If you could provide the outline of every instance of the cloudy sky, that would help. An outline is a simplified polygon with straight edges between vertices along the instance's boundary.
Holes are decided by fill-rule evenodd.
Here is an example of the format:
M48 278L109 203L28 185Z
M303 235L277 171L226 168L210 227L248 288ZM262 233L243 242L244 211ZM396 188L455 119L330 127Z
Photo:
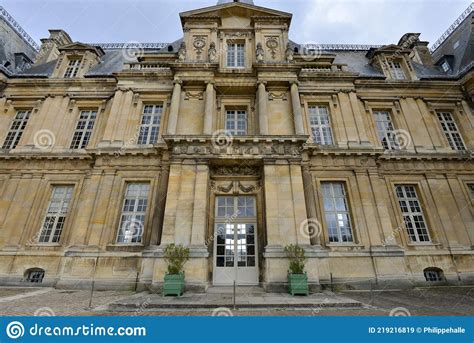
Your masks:
M439 37L472 2L463 0L282 0L255 0L256 5L294 13L289 37L298 43L340 43L383 44L396 43L405 32L422 32L421 39L434 43ZM37 42L48 35L47 29L64 29L75 41L90 42L171 42L181 37L181 30L178 12L215 5L218 0L2 0L1 4Z

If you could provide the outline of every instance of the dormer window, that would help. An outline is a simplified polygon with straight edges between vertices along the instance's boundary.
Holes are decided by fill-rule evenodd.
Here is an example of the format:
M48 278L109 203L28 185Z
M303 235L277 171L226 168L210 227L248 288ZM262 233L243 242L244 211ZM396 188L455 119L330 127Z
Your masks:
M228 42L227 47L227 67L232 68L244 68L245 66L245 45L243 42L239 43L232 42Z
M81 59L79 58L70 58L68 59L68 63L64 76L64 78L73 78L77 76L80 66L81 62Z
M389 61L388 63L392 79L399 80L405 80L406 78L406 76L402 66L400 62L396 61Z
M451 68L448 62L446 61L445 61L441 64L441 68L442 68L444 72L448 72L452 69Z

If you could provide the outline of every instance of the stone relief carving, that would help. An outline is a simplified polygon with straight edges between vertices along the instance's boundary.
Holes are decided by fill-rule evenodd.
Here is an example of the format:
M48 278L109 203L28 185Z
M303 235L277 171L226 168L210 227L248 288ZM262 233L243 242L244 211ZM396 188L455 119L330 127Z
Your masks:
M167 141L172 146L171 150L173 155L187 157L191 155L197 155L201 157L208 156L229 156L253 158L257 158L262 156L266 156L274 158L300 158L305 146L306 138L302 138L297 140L275 141L276 140L259 142L249 141L245 141L239 142L234 140L230 146L215 146L210 142L202 141L204 142L188 141L184 140L180 141Z
M195 91L188 91L184 93L186 94L185 95L184 100L203 100L203 92Z
M208 58L210 63L213 63L217 61L217 55L216 44L213 42L211 42L210 45L208 52Z
M287 93L285 92L269 92L268 95L268 100L272 101L276 99L286 101L287 99Z
M218 166L220 167L215 167L211 168L211 174L215 176L259 176L260 174L260 168L256 167L244 166Z
M195 36L194 39L193 45L196 51L197 59L200 59L204 48L205 48L206 44L206 36Z
M185 42L182 42L178 51L178 57L179 61L184 62L186 59L186 46Z
M278 49L279 45L277 37L267 37L266 41L266 45L269 50L270 50L272 58L275 59L276 57L277 47Z
M261 189L262 185L260 181L253 181L249 184L245 185L240 181L230 181L229 183L225 183L222 181L211 180L211 189L216 192L221 193L231 193L235 195L241 194L255 193Z
M264 61L264 50L261 43L258 43L256 49L256 59L257 63L260 63Z

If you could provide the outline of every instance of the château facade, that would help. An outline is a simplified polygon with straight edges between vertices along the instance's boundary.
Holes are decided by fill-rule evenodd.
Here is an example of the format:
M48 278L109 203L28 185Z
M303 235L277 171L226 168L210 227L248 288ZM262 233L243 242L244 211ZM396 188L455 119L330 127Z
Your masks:
M190 247L191 258L184 268L188 289L204 290L211 285L259 285L271 291L286 286L288 264L283 247L295 243L306 248L308 279L313 291L332 284L343 288L408 287L430 284L472 284L474 280L474 160L474 78L472 40L473 6L468 7L460 24L441 40L433 52L417 33L406 33L398 43L383 46L301 45L289 39L292 14L253 5L253 1L221 1L215 6L180 13L184 37L171 44L95 44L74 42L64 30L50 30L50 37L43 40L32 67L21 71L0 69L0 285L39 284L64 288L89 287L93 279L97 289L146 287L159 291L166 270L163 249L170 242Z

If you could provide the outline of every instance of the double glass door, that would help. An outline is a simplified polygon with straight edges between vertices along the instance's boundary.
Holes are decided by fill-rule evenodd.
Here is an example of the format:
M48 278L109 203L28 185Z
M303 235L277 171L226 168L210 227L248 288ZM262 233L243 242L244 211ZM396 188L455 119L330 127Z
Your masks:
M213 283L216 285L233 285L234 281L239 285L258 285L258 277L256 207L256 200L254 196L217 196L216 200L214 244L214 264Z

